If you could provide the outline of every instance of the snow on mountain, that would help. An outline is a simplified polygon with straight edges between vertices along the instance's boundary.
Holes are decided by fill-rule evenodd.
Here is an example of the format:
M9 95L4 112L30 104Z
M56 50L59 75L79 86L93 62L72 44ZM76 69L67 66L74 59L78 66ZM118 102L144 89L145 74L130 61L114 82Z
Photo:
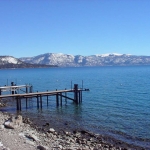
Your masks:
M55 65L56 66L52 65L38 64L32 64L24 62L18 59L11 56L0 56L0 69L3 68L45 68L49 67L47 68L52 67L58 67ZM30 60L32 59L28 59L26 60Z
M0 64L22 64L23 62L18 59L11 56L0 56Z
M70 66L76 67L79 66L114 66L119 65L123 66L128 65L150 65L150 56L136 56L128 54L109 53L107 54L100 54L88 56L76 55L75 56L67 54L59 53L48 53L40 55L34 57L22 58L19 59L21 60L30 63L35 64L39 64L56 65L65 67Z
M96 54L96 56L104 57L115 56L122 56L124 54L114 53L108 53L104 54Z
M60 53L48 53L40 55L34 57L28 58L30 57L24 58L20 58L20 60L30 63L35 64L43 64L52 65L67 66L74 65L72 64L74 61L74 57L73 55L69 55Z

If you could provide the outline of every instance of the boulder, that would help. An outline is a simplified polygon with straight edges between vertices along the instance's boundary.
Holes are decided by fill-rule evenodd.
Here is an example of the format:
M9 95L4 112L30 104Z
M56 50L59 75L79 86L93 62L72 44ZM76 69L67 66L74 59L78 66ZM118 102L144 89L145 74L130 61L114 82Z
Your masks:
M6 121L5 120L4 125L6 128L13 129L19 127L21 124L22 126L22 116L20 115L16 116L18 117L14 117L14 116L10 118Z

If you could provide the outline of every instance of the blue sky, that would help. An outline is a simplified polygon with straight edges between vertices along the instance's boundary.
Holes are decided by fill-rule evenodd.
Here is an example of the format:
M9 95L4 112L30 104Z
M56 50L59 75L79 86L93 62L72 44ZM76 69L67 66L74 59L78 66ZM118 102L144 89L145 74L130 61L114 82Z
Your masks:
M89 55L111 53L131 54L138 55L150 55L150 0L0 0L0 55L10 55L16 57L36 56L37 55L47 53L62 53L76 55Z

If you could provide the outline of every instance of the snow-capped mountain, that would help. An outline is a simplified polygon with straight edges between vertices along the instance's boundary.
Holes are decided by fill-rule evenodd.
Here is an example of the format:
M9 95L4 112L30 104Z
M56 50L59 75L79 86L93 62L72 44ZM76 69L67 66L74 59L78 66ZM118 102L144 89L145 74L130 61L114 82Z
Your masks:
M44 67L53 67L51 65L47 65L37 64L32 64L24 62L18 59L11 56L0 56L0 68L29 68Z
M55 65L57 64L59 66L74 66L74 56L72 55L68 55L60 53L55 54L53 53L47 53L45 54L39 55L34 57L30 57L20 58L20 60L21 60L28 63L37 64L44 64L51 65Z
M20 58L20 60L26 62L26 63L39 64L56 65L65 67L70 66L76 67L79 66L116 66L135 65L150 65L150 56L138 56L127 54L119 54L115 53L109 54L100 54L88 56L76 55L72 55L60 53L48 53L40 55L33 57L26 57Z
M20 60L11 56L0 56L0 65L11 64L23 64L25 63Z

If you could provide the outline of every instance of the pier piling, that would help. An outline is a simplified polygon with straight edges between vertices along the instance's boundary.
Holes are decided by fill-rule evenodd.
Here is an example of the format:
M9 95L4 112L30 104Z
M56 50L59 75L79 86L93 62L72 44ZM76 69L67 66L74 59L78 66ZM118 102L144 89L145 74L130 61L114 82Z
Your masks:
M47 107L48 105L48 94L47 96ZM48 93L48 90L47 91Z
M78 103L78 84L74 84L74 100L77 105Z
M56 97L56 105L59 106L59 96L57 92Z
M40 106L42 110L42 96L40 94Z
M39 96L37 94L37 107L39 110Z

